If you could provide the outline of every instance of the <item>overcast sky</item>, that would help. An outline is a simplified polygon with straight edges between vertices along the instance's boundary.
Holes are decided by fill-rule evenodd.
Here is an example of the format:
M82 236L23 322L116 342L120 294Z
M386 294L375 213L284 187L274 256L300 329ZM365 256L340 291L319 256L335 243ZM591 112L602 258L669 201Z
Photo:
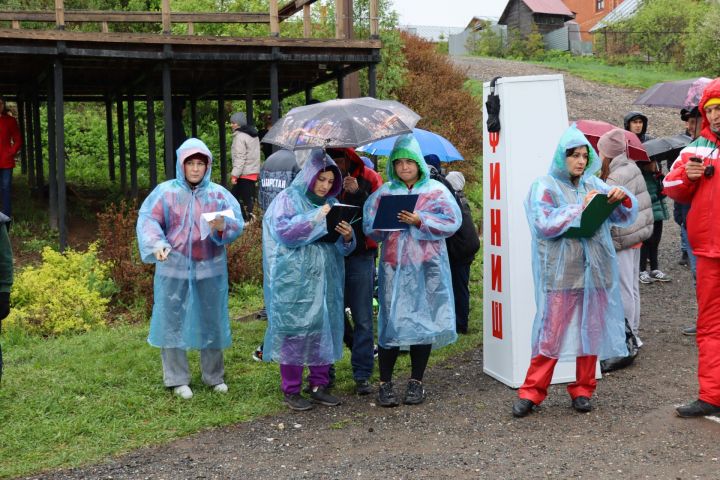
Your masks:
M421 25L434 26L465 27L474 16L482 16L499 17L508 1L506 0L393 0L394 9L399 13L401 25Z

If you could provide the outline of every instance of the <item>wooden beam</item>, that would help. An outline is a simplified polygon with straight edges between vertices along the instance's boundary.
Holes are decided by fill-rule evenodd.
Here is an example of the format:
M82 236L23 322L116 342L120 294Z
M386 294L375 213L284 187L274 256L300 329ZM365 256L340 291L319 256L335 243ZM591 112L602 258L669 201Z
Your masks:
M84 10L79 11L67 10L63 12L65 22L79 23L90 22L129 23L162 23L162 12L139 12L130 11L126 12L108 11ZM270 15L265 13L210 13L172 12L171 21L179 23L193 22L198 23L247 23L270 24ZM6 11L0 11L0 21L26 21L56 23L56 13L45 11Z
M379 38L379 25L378 4L378 0L370 0L370 6L369 10L370 18L370 35L373 40Z
M269 4L270 20L270 34L275 37L279 36L279 21L278 0L270 0Z
M335 22L335 39L345 39L345 15L344 8L345 4L344 0L335 0L335 7L336 11Z
M296 14L306 6L308 6L316 2L318 0L294 0L289 2L279 9L280 22Z
M193 35L194 33L194 23L192 22L188 22L187 25L187 34L189 35Z
M303 6L303 25L304 37L307 38L311 37L312 33L312 26L310 6L308 3Z
M165 34L171 34L170 4L170 0L162 0L161 8L162 18L162 32Z
M60 29L64 29L65 24L64 13L64 0L55 0L55 18L56 28Z

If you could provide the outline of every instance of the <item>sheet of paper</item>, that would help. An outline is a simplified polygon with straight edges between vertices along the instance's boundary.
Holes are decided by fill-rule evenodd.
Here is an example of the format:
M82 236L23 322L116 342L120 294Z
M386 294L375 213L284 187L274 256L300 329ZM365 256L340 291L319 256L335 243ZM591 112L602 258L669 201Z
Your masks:
M234 219L236 218L233 211L231 209L227 209L222 211L210 212L202 213L202 218L209 223L210 221L214 220L217 216L221 216Z

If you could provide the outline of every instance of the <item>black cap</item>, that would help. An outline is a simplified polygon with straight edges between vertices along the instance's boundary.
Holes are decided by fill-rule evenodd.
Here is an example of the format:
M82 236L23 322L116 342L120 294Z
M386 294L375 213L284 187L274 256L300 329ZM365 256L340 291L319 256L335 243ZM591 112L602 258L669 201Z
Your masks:
M681 120L683 121L687 121L691 118L701 118L701 115L697 106L694 106L690 108L682 108L680 112Z

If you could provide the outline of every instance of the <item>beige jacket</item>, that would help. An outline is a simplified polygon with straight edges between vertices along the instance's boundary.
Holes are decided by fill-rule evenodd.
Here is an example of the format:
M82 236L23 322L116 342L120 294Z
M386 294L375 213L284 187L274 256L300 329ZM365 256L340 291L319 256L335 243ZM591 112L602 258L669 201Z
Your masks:
M634 224L626 228L612 227L611 232L614 246L617 251L624 250L645 240L652 235L654 221L653 216L651 199L642 173L634 161L629 159L623 154L613 159L610 164L610 173L605 183L612 186L622 186L628 189L638 199L638 217Z
M260 142L258 137L254 137L235 129L232 135L233 137L231 148L232 168L231 174L234 178L246 175L259 174L261 162L260 150Z

